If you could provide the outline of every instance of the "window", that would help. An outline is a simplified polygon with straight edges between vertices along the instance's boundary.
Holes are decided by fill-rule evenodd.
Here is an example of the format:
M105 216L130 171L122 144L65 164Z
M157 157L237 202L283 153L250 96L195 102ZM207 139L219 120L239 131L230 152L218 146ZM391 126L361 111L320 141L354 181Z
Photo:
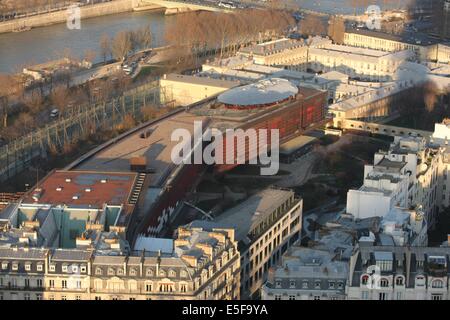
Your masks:
M8 262L2 262L2 269L5 270L8 268Z
M62 295L61 298L61 300L67 300L67 296L66 295Z
M75 296L75 300L81 300L81 296L77 295Z
M18 263L16 262L15 261L12 265L12 269L13 271L17 271L18 269Z
M308 281L303 281L302 286L303 289L307 289L309 286L309 285Z
M49 286L50 288L54 288L54 280L49 280Z
M98 267L97 267L95 272L97 276L98 275L102 275L102 269Z
M37 282L37 286L38 288L42 288L43 287L43 283L42 279L37 279L36 282Z
M100 296L95 296L95 300L102 300Z
M131 276L135 276L136 274L136 269L132 268L131 270L130 268L130 274Z
M402 292L397 292L397 300L402 300Z
M335 283L333 282L329 282L329 287L330 289L334 289L335 287Z
M361 299L364 300L368 300L369 298L369 292L367 291L362 291L361 294Z
M24 300L32 300L30 298L30 294L29 293L25 293L24 296Z
M186 278L187 276L187 272L183 270L183 271L180 272L180 276L183 278Z
M315 281L315 289L320 289L321 287L321 282L319 281Z
M36 295L36 300L42 300L42 294L38 293Z
M78 273L78 266L76 265L72 265L72 269L71 267L72 271L71 269L72 273Z
M432 283L432 288L443 288L444 284L442 280L433 280Z
M401 286L403 285L403 277L397 277L396 280L396 285Z
M296 296L294 295L289 295L289 300L296 300Z
M379 282L380 286L381 287L387 287L389 286L389 282L388 279L382 278L382 280L381 278Z
M321 297L317 295L316 296L315 295L313 299L316 300L321 300Z
M118 276L119 275L123 275L124 274L124 270L121 268L120 267L117 271Z
M114 269L113 268L109 268L108 271L108 275L114 275L115 273Z
M276 280L275 283L275 287L277 288L281 288L281 281L280 280Z
M152 284L146 284L146 290L147 292L151 292L152 290Z
M83 273L87 272L86 271L86 266L84 265L83 264L80 268L80 272Z
M383 292L380 292L379 295L379 300L387 300L388 296L388 294Z
M67 264L63 264L62 267L62 272L68 272L68 265Z
M180 291L184 293L188 292L187 291L187 285L185 284L181 284L180 287Z
M28 279L24 279L25 288L26 287L30 287L30 280Z
M281 300L281 295L275 295L275 300Z
M25 266L25 270L27 271L31 271L31 263L26 263Z
M153 276L153 270L151 269L147 269L146 272L146 276Z
M296 281L294 280L290 280L290 288L295 288L296 286Z
M62 280L62 288L66 289L67 287L67 280Z
M43 264L41 263L40 262L37 266L37 271L43 271Z
M57 269L56 268L55 264L51 264L49 267L49 270L53 272Z

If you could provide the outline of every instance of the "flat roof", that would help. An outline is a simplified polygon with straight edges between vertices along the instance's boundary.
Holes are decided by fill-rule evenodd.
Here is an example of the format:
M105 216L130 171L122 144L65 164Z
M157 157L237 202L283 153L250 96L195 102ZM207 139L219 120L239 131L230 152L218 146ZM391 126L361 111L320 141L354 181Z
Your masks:
M147 166L156 172L146 175L150 177L152 186L160 186L176 167L171 158L172 148L180 142L171 140L171 135L174 130L179 129L187 129L193 136L194 130L194 121L202 121L206 122L207 118L202 116L196 116L190 113L184 111L171 117L150 125L120 140L99 152L76 167L75 170L91 171L120 172L130 172L130 159L136 157L145 157L147 160ZM141 133L151 133L147 138L142 138Z
M164 76L161 80L164 81L171 81L185 83L195 85L210 86L224 88L232 88L241 85L239 81L219 79L212 78L187 75L176 74L172 73Z
M127 204L129 196L135 183L136 173L118 173L96 172L74 171L55 171L39 182L38 188L42 189L38 202L33 199L33 195L36 191L36 189L29 192L23 199L23 203L49 204L54 205L64 204L71 206L89 206L93 208L102 208L105 203L112 205L118 205Z
M415 45L432 45L440 42L438 39L434 39L425 34L421 33L404 31L399 35L391 34L373 30L363 29L348 29L345 33L350 33L379 38L388 40L393 41L402 42Z
M215 221L226 227L231 227L235 228L236 238L238 241L244 239L249 234L251 230L269 215L273 213L280 205L294 195L293 191L277 189L265 189L249 198L236 206L226 211L215 218Z
M317 140L318 139L314 137L302 135L288 141L280 146L280 153L283 154L290 154L303 147Z

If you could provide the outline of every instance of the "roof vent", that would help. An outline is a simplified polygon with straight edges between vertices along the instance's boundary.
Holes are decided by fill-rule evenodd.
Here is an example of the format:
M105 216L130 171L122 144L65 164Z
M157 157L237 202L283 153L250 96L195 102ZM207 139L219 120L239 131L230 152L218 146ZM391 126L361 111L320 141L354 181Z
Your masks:
M71 178L67 178L66 177L65 182L71 182Z
M74 200L78 200L79 198L79 196L77 195L75 195L71 198Z
M62 191L63 188L61 187L57 187L56 190L57 191L59 192Z
M86 187L85 192L91 192L92 191L91 188L87 188Z

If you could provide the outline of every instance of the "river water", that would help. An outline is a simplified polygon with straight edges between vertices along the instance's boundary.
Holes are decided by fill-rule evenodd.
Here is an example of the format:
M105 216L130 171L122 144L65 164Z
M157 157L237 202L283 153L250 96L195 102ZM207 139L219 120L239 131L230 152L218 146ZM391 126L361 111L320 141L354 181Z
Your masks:
M37 28L24 32L18 33L0 34L0 72L8 73L21 70L23 66L45 62L62 56L67 47L74 56L83 57L87 49L93 50L99 53L99 41L104 32L111 37L121 30L134 29L149 24L153 35L153 41L152 46L158 46L163 44L165 25L171 17L166 17L163 13L151 12L130 12L82 20L80 30L69 30L65 24L60 24ZM100 54L97 54L96 63L101 60Z

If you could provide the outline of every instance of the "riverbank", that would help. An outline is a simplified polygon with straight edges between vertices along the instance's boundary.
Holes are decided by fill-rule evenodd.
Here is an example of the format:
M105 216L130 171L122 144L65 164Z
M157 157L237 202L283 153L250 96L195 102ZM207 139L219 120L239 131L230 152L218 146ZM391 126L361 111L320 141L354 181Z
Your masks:
M84 7L80 7L81 19L85 19L136 11L164 11L165 9L161 7L153 5L136 5L136 1L132 0L116 0L111 2L101 3ZM47 26L55 24L66 23L67 19L67 13L65 9L60 11L53 12L32 16L26 17L0 23L0 33L8 33L20 30L28 30L32 28Z

